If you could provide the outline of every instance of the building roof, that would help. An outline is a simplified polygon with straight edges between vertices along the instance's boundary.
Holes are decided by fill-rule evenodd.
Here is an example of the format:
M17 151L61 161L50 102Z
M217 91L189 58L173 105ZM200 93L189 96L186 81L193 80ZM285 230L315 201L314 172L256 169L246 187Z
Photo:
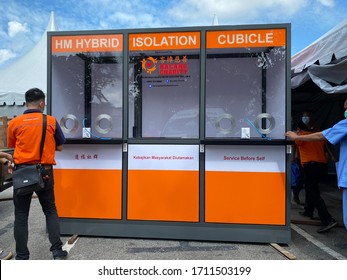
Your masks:
M311 81L319 87L324 92L329 94L336 93L347 93L347 20L345 20L298 53L291 58L291 81L292 89L295 89L304 84Z

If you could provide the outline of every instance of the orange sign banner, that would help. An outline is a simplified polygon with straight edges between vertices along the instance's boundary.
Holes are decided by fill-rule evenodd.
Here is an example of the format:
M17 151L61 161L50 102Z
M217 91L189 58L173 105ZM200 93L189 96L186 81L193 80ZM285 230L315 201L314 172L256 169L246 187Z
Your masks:
M129 50L132 51L157 50L167 50L190 49L200 49L200 32L178 32L176 33L157 33L135 34L129 34Z
M266 30L243 30L207 31L207 48L234 48L257 47L261 47L286 46L286 29L270 29Z
M105 35L91 35L69 36L52 36L52 53L71 52L106 52L123 51L123 35L119 34L113 34L109 35L103 34Z

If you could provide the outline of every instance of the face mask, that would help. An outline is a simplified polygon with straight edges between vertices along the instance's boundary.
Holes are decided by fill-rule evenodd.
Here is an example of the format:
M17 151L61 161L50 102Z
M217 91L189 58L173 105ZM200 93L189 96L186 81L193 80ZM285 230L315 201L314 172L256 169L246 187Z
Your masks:
M302 118L302 122L306 125L309 123L310 119L308 116L303 116Z
M344 113L345 118L347 118L347 109Z

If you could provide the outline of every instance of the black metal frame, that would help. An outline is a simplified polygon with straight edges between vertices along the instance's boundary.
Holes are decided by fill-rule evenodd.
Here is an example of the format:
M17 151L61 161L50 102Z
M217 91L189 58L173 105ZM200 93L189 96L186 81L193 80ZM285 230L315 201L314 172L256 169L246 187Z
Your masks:
M124 52L123 59L123 130L121 139L104 140L96 139L69 139L68 144L96 144L113 145L117 148L123 149L122 158L122 218L118 220L65 218L60 219L62 234L70 234L151 238L162 238L196 240L211 240L224 241L289 243L291 238L290 219L290 177L286 175L286 212L285 225L264 225L204 223L204 209L203 211L205 196L205 162L204 145L226 145L283 146L283 150L287 153L286 158L286 171L289 175L290 161L289 148L292 142L282 139L268 141L261 139L244 140L231 138L205 139L205 94L200 94L200 123L198 139L146 138L137 137L129 138L128 127L129 114L128 102L129 78L128 73L129 67L128 38L129 34L156 32L157 33L163 32L200 31L201 35L200 64L200 92L205 93L205 76L206 58L213 54L206 54L206 31L220 30L285 29L287 34L286 59L286 98L286 127L290 128L290 59L290 24L271 24L269 25L219 26L203 27L177 28L140 29L118 30L88 31L48 32L48 112L51 112L52 105L50 101L52 84L51 57L51 38L54 36L106 34L123 34L123 48ZM166 145L171 144L196 146L201 149L199 155L199 203L200 210L198 223L167 222L161 221L133 221L127 220L127 182L128 160L127 145L140 144ZM262 112L266 112L266 70L263 68L262 79L262 94L263 102ZM136 118L136 136L143 134L140 125L140 120ZM142 103L141 97L136 102ZM87 77L91 73L85 73ZM261 126L265 126L264 120Z

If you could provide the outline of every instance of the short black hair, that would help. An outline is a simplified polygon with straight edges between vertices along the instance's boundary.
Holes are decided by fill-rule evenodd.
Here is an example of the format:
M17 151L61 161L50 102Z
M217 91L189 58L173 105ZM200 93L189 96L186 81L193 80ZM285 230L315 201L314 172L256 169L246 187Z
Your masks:
M45 95L41 89L35 88L30 88L25 94L25 99L26 103L30 103L38 101L43 99L43 100L45 99Z
M298 129L303 130L308 130L307 126L301 121L303 120L297 120L293 125L293 129L294 131Z

